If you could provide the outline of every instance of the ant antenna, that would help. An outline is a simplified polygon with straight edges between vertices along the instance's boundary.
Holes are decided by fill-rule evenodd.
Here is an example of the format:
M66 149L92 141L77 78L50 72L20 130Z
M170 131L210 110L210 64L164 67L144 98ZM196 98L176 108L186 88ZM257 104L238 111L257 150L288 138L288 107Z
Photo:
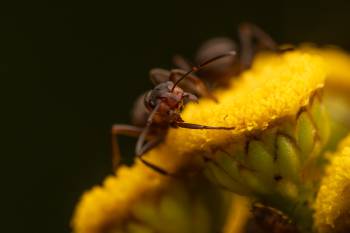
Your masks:
M171 90L172 92L178 84L189 75L192 73L197 71L201 69L207 65L217 60L221 59L225 57L232 56L236 56L236 51L232 51L228 52L210 59L204 62L199 65L195 66L192 67L190 71L186 72L181 78L177 80Z

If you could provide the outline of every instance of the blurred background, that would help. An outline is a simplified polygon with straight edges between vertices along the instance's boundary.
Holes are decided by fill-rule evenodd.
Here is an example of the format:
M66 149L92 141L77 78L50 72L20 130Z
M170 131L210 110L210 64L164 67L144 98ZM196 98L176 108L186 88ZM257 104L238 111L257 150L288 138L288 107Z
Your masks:
M153 67L171 68L172 54L179 53L191 58L200 43L209 38L219 36L236 37L239 23L245 21L256 23L269 33L276 41L296 43L310 41L321 44L335 44L350 50L350 1L344 1L236 1L232 0L223 2L217 1L206 2L184 1L127 1L41 2L29 1L0 7L0 69L2 84L2 146L1 161L2 183L1 187L2 199L1 210L3 222L1 232L44 232L49 233L70 232L69 223L74 207L82 193L94 185L100 184L105 176L111 173L110 128L113 123L128 123L130 110L136 97L152 86L148 78L148 70ZM134 141L122 138L124 162L130 161L134 148Z

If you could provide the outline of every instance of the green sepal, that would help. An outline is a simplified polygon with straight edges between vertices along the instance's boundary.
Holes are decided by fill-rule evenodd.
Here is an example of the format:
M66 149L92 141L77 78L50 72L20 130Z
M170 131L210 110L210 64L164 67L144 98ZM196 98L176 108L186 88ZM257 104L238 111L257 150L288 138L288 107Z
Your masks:
M305 161L312 151L315 145L315 140L316 130L313 125L313 123L309 116L307 112L302 112L304 113L301 113L297 120L296 131L296 141L301 151L301 161Z
M271 192L272 190L270 186L266 184L260 176L259 178L259 174L256 174L251 171L246 169L242 169L241 173L242 179L247 186L254 192L257 194L267 194Z
M318 134L324 145L325 144L326 144L328 140L330 133L330 127L329 116L327 111L324 105L319 102L321 101L317 98L315 98L312 104L311 109L311 114L314 124L316 125Z
M238 158L240 154L241 153L236 153L235 155L231 156L224 152L219 151L215 156L217 157L216 159L216 163L233 179L238 182L241 178L240 177L240 171ZM247 155L244 155L244 159L245 157ZM237 160L236 158L237 156Z
M223 168L219 167L211 162L207 165L207 167L212 173L215 178L216 182L220 187L224 188L241 195L249 195L250 193L249 189L243 185L234 180Z
M278 135L276 141L277 149L276 154L277 156L276 161L277 165L277 169L279 173L282 177L284 179L290 179L294 182L298 183L300 179L299 175L301 166L300 164L299 155L297 149L293 143L290 139L282 135Z
M298 198L299 192L297 185L291 181L290 180L283 179L279 181L278 181L276 185L276 191L282 196L290 200L294 200Z
M263 179L268 182L272 181L274 168L274 164L273 157L265 148L264 144L262 142L255 140L253 140L249 143L248 147L247 164L249 168L257 172L259 176Z

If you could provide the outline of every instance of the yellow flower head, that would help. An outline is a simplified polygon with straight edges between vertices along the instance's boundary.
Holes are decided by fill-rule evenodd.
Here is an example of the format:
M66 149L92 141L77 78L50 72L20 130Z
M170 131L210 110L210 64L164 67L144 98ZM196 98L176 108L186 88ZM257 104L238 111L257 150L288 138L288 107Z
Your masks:
M185 109L182 115L183 119L187 122L212 126L236 127L234 130L213 130L169 129L167 136L163 143L146 154L144 158L172 173L177 173L182 167L187 167L202 154L211 153L217 149L222 147L249 134L262 131L286 118L295 117L302 107L307 106L314 92L323 87L327 71L323 60L318 56L299 51L295 51L282 54L273 54L258 56L257 60L251 69L232 81L229 88L222 90L218 90L214 93L219 101L219 104L207 99L200 100L199 104L189 104ZM146 167L137 160L131 168L121 167L115 176L111 176L106 179L101 187L96 187L85 193L77 207L72 222L75 233L98 233L112 225L127 219L134 203L143 198L145 194L150 195L158 193L169 183L169 179Z
M340 144L338 151L333 154L330 158L331 161L327 168L325 176L322 181L321 187L318 194L315 205L315 227L321 232L350 232L350 135Z

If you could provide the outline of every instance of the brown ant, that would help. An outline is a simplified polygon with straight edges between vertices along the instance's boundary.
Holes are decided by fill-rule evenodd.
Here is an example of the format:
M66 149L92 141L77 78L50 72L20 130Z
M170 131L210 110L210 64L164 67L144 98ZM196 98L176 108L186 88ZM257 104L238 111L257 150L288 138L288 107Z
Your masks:
M257 204L253 204L252 210L251 210L253 217L254 222L258 228L264 232L275 233L298 233L299 231L296 225L292 222L290 218L280 211L271 207L255 203ZM256 229L252 231L256 233Z
M231 130L235 127L208 126L184 122L180 115L183 108L186 103L192 101L196 102L198 100L196 95L192 94L191 92L201 96L209 97L215 100L205 85L200 79L192 74L211 63L227 57L236 55L236 51L230 51L210 59L197 66L194 66L188 71L177 69L169 71L160 69L151 71L150 76L151 80L155 86L152 90L148 91L137 100L133 110L133 125L113 125L112 129L113 163L115 167L120 163L120 156L119 147L115 137L120 134L138 137L135 150L136 156L146 165L162 174L169 175L165 170L144 160L143 156L146 152L159 144L165 138L167 131L170 127L175 128L201 129L224 130ZM190 92L184 91L189 90Z
M226 86L229 82L230 78L251 67L254 55L259 51L264 50L268 50L276 52L281 51L273 39L265 32L256 25L249 23L244 23L239 26L238 32L240 44L240 48L237 48L236 44L232 39L225 37L220 37L211 39L203 43L199 49L195 58L196 63L200 63L208 59L232 50L238 50L239 54L239 57L227 57L217 62L217 63L198 72L198 76L206 80L211 84L217 84L221 86ZM174 64L178 67L185 70L189 69L191 66L189 62L184 58L182 56L176 55L173 59Z

